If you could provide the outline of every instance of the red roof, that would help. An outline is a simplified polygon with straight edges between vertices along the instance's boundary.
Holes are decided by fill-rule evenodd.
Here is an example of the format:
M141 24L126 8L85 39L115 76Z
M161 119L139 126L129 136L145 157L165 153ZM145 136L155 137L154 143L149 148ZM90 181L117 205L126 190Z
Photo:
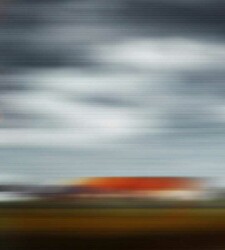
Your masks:
M168 177L99 177L95 178L89 178L82 184L88 187L107 190L113 190L118 191L127 190L133 191L150 190L154 191L161 190L173 190L186 189L196 187L196 185L199 185L199 180L190 178Z

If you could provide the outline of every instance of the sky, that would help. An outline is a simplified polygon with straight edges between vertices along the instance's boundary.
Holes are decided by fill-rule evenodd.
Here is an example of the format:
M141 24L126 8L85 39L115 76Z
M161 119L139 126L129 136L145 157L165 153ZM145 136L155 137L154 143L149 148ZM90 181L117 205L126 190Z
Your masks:
M195 176L220 177L225 174L225 45L225 32L224 0L98 0L39 0L13 0L1 2L0 7L0 173L6 176L25 176L34 181L47 181L86 176Z

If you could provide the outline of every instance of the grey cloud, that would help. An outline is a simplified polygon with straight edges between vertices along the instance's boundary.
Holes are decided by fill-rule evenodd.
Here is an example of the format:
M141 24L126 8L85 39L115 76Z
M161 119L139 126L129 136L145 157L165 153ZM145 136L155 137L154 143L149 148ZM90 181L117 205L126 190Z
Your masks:
M0 82L0 171L11 174L26 174L40 178L52 179L68 178L72 176L107 175L219 175L224 174L224 130L225 120L224 83L225 79L224 70L225 53L224 34L225 21L223 11L225 1L209 0L202 1L170 0L117 0L55 1L51 0L39 1L15 0L3 4L4 17L0 22L0 62L2 71Z

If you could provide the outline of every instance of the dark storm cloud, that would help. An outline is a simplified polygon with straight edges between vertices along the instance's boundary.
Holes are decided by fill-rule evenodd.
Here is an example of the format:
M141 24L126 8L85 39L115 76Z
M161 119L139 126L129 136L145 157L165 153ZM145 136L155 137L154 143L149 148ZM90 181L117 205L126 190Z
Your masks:
M86 58L86 54L81 46L80 50L75 48L71 51L65 52L61 45L59 44L55 46L50 44L46 44L42 46L41 44L37 44L36 42L32 43L26 40L26 37L21 44L18 44L18 41L11 41L8 43L4 44L0 47L0 51L2 56L0 60L0 64L3 66L26 67L30 67L59 66L71 65L78 66L82 66L86 64L88 65L92 63Z
M163 25L168 24L182 26L184 28L193 30L202 27L207 27L209 32L212 32L214 28L218 31L220 30L224 30L225 20L224 14L225 2L223 1L206 1L175 1L171 0L167 1L161 0L153 0L149 1L143 0L129 0L125 2L124 7L122 10L121 15L125 17L129 22L134 23L146 24L150 25L155 24Z
M43 2L34 4L28 3L21 3L14 1L3 5L2 13L4 13L3 17L0 22L1 33L0 40L0 51L1 55L0 64L3 67L39 67L52 66L50 67L68 65L79 66L90 65L91 63L88 57L89 49L87 45L91 42L81 38L84 31L79 27L79 23L85 23L85 12L89 18L88 8L83 10L77 5L77 2L69 1L69 5L65 7L66 3ZM70 19L66 21L67 17Z
M162 26L170 24L172 29L178 26L182 26L187 33L189 28L194 31L196 29L207 27L209 32L224 30L225 19L224 14L225 2L222 0L215 0L189 1L183 0L179 1L169 0L131 0L109 1L96 0L76 1L71 0L62 2L56 1L16 1L3 4L3 10L5 13L4 21L9 24L14 22L15 24L22 25L35 25L46 24L52 21L54 22L72 23L75 25L79 22L89 24L105 22L117 25L140 25L140 29L143 24L150 25Z
M30 66L35 67L72 65L75 66L89 66L97 63L90 59L90 45L101 44L108 36L115 40L122 38L142 35L147 36L157 35L164 36L188 36L215 35L222 38L225 25L224 9L225 5L225 1L197 1L153 0L149 1L145 0L133 0L109 1L96 0L92 1L70 1L65 2L53 1L18 1L6 2L2 4L2 9L3 17L0 22L1 31L0 46L1 59L0 60L1 65L5 67L16 66ZM217 38L211 36L211 40Z

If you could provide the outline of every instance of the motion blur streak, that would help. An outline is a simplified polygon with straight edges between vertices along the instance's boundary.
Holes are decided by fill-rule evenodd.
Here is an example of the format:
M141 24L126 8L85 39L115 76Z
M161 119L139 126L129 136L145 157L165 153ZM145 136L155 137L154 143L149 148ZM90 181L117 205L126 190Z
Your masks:
M6 249L60 248L101 249L223 249L225 220L224 203L225 177L225 93L225 27L225 0L23 0L1 0L0 5L0 223L0 239ZM59 236L50 235L51 231Z

